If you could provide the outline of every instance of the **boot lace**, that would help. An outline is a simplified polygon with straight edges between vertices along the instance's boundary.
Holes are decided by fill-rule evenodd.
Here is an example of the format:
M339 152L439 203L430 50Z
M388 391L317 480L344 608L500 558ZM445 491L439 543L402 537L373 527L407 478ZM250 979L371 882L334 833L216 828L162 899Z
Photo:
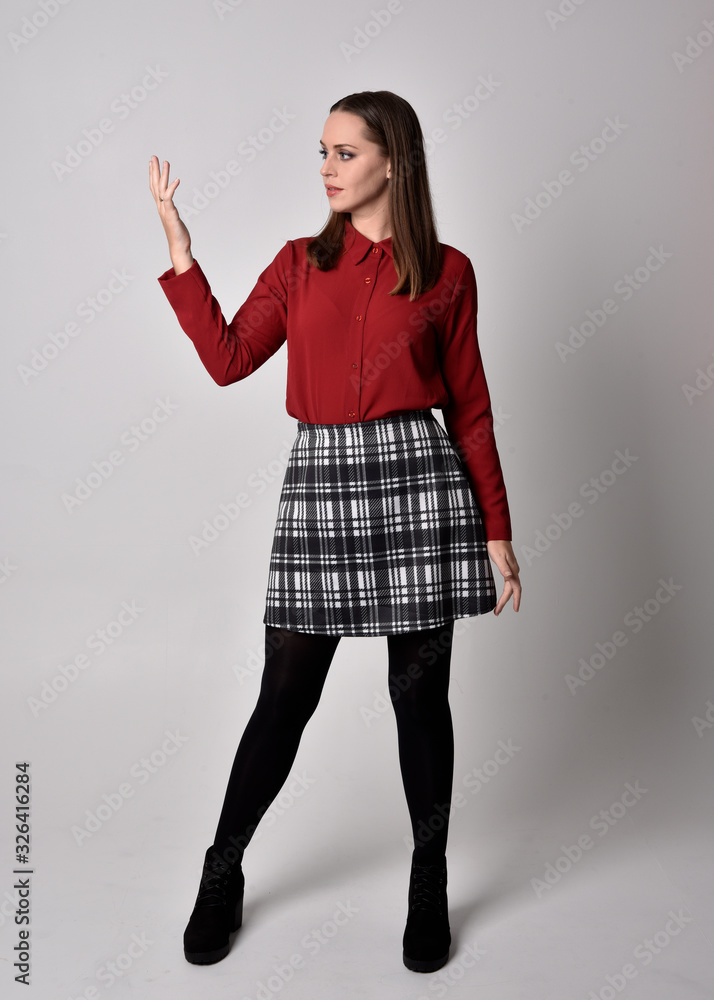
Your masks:
M412 899L411 910L421 909L443 913L444 889L446 882L446 874L444 865L422 865L414 863L412 867Z
M209 904L225 902L226 889L231 869L229 865L217 857L211 857L205 864L197 897L196 904Z

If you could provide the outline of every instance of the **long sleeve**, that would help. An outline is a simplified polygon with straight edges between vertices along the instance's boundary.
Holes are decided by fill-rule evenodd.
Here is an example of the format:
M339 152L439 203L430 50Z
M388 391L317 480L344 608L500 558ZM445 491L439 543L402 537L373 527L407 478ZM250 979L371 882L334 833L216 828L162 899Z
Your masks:
M466 467L474 493L482 513L487 540L512 540L510 516L505 485L495 439L490 397L481 358L477 334L477 290L475 274L471 261L467 260L455 287L443 320L439 344L442 375L449 395L449 403L443 410L444 424L450 439Z
M289 240L271 263L260 275L253 289L230 323L227 322L203 272L195 257L191 267L177 276L172 267L162 274L158 280L184 331L192 341L206 369L218 385L226 386L247 377L273 355L287 339L287 286L286 263L290 254Z

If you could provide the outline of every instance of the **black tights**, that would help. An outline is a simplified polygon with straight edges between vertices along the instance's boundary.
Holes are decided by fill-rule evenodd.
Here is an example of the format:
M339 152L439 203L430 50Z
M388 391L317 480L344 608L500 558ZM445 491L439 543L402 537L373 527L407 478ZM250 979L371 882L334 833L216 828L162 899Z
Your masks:
M281 789L292 767L304 728L318 705L327 673L341 637L291 631L265 625L265 661L257 703L243 733L234 760L214 840L215 848L231 863L241 859L259 821ZM387 636L389 689L397 723L400 768L414 837L414 859L424 864L445 856L453 775L454 743L448 692L453 622L425 630Z

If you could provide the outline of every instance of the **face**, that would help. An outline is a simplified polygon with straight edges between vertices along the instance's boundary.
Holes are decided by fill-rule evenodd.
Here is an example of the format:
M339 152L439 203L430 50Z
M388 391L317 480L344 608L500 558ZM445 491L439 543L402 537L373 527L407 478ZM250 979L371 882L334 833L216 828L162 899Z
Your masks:
M343 111L334 111L326 120L320 145L323 164L320 171L325 185L332 210L338 212L349 212L357 219L369 219L388 212L388 176L390 172L390 162L377 145L363 136L364 121L357 115Z

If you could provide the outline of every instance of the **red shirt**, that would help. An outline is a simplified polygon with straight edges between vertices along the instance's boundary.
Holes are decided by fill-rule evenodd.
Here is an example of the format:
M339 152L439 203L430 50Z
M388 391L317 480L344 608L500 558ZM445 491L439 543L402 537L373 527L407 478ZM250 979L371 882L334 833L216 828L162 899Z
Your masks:
M345 249L334 269L322 272L307 263L304 250L311 236L288 241L264 271L231 322L227 323L197 260L179 276L170 267L158 279L185 333L190 337L207 371L221 387L244 379L262 365L288 340L286 413L305 423L345 423L366 421L412 409L442 408L445 429L463 462L483 518L487 539L512 539L508 501L493 430L491 405L477 338L477 291L474 269L467 255L443 243L443 269L436 286L409 303L408 294L388 295L397 282L391 237L374 243L345 221Z

